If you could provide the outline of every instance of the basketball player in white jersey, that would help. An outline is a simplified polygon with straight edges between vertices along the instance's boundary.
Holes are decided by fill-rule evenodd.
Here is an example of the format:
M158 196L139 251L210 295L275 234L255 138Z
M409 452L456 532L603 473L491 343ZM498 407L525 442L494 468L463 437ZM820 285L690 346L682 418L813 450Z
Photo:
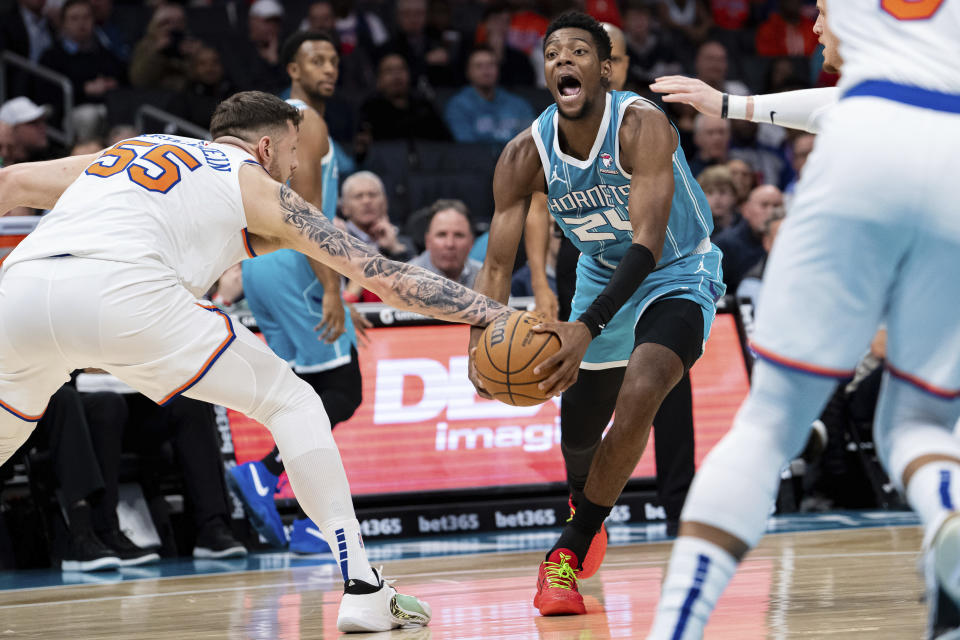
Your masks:
M276 440L299 502L334 547L346 586L337 620L340 631L381 631L400 626L423 626L430 620L430 607L413 597L399 594L368 564L341 460L320 398L253 334L197 300L226 268L249 256L285 247L296 249L359 281L392 305L448 320L484 326L509 310L499 303L417 267L390 261L336 229L318 209L284 185L296 168L298 109L262 92L244 92L220 103L210 123L214 142L151 134L118 143L101 154L13 166L0 171L0 211L21 205L53 209L8 257L0 274L0 463L6 461L28 437L51 395L75 368L101 367L161 404L180 394L232 408L266 425Z
M780 468L803 447L812 421L820 413L838 378L848 377L881 321L888 325L888 357L875 423L875 441L882 463L924 523L928 593L960 601L960 444L951 433L960 413L960 283L956 276L956 256L960 254L959 184L942 173L960 162L960 3L956 0L829 0L825 17L830 31L837 37L843 65L838 104L819 116L821 134L798 187L798 197L777 238L766 273L765 297L758 311L753 347L757 355L751 391L729 433L701 466L687 500L650 638L683 640L701 637L707 620L740 559L760 539L779 484ZM931 637L956 637L957 630L931 625ZM937 600L930 598L932 624L937 616Z

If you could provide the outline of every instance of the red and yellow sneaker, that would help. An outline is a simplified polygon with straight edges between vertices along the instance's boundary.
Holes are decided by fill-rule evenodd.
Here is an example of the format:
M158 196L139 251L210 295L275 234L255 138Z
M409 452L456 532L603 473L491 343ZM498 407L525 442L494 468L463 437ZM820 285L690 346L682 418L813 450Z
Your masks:
M596 574L604 559L608 543L608 534L604 523L594 537L583 560L582 566L579 575L579 579L584 579L589 578ZM570 512L567 522L572 520L576 509L571 496L568 500Z
M541 563L539 570L537 594L534 599L534 604L542 616L576 614L585 614L586 610L583 599L578 589L578 561L575 555L568 549L555 549L547 560Z

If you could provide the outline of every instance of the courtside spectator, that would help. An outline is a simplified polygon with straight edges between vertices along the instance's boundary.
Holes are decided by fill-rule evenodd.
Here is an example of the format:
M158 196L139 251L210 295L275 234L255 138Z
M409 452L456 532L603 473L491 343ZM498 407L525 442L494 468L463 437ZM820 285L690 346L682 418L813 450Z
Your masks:
M505 4L493 4L488 7L484 14L483 20L477 30L476 42L488 44L496 55L499 66L500 83L505 86L532 86L537 78L528 52L513 45L511 39L511 12ZM531 31L524 29L516 33L517 39L524 41Z
M628 84L644 88L658 77L682 73L683 68L676 51L667 38L658 30L652 29L653 9L645 2L635 0L626 6L623 16L623 29L629 61Z
M710 0L711 17L714 24L717 28L727 31L737 31L743 29L747 24L751 16L751 8L752 0Z
M432 103L421 96L411 88L409 68L403 56L395 53L388 53L379 61L377 77L377 92L360 107L360 128L356 142L358 155L365 153L369 141L409 139L451 140L450 133Z
M714 229L712 236L716 235L725 229L734 225L739 219L739 215L736 210L737 197L733 179L728 168L723 165L716 165L706 169L698 175L697 180L707 199L713 217Z
M241 90L260 90L278 94L288 87L288 79L280 59L280 46L281 24L284 14L283 6L276 0L256 0L249 8L246 34L232 39L223 47L225 53L224 62L230 82Z
M361 171L351 175L344 180L341 189L340 208L346 220L346 231L390 259L407 262L414 256L413 243L404 236L399 235L397 227L390 222L386 195L382 180L375 174L368 171Z
M466 73L469 85L453 96L448 103L445 112L445 120L456 142L487 142L506 143L522 130L530 125L534 117L533 110L526 101L498 86L498 68L495 55L489 46L479 44L468 58Z
M0 16L0 50L10 51L37 63L44 51L53 44L54 38L52 27L43 12L45 0L18 0L11 8ZM22 90L26 87L14 85L14 90Z
M451 51L444 42L441 34L427 28L427 0L396 0L396 32L392 39L385 45L384 50L399 53L408 61L412 86L422 89L429 87L456 86L462 84L462 61L459 56L459 51Z
M745 274L767 254L763 242L763 234L767 221L783 209L783 196L781 191L773 185L761 185L753 190L741 209L742 219L734 225L714 237L713 241L723 252L723 276L729 290L735 292Z
M397 227L391 223L388 214L388 205L385 190L381 179L374 173L367 171L360 171L349 176L343 183L341 190L340 209L346 220L344 230L352 236L365 243L388 258L406 262L413 258L415 254L414 244L408 237L400 235ZM348 302L375 302L381 300L377 295L365 290L354 282L348 282L344 292L344 299Z
M690 162L690 168L693 175L699 175L705 168L718 164L725 164L729 158L729 148L731 136L730 123L731 121L699 114L694 118L694 130L693 139L695 147L695 153Z
M170 110L187 120L205 129L208 128L213 112L217 105L236 91L226 76L219 52L210 46L201 45L189 56L189 66L187 70L187 83L183 92L179 94L176 101Z
M705 40L712 25L710 12L703 0L659 0L659 20L661 25L679 34L689 43L698 44Z
M146 500L156 503L163 500L157 479L167 464L162 455L163 444L170 442L178 470L182 475L186 510L192 519L196 533L192 555L196 558L224 558L245 556L248 550L235 539L229 527L230 517L226 485L215 416L212 405L178 395L162 407L141 394L122 394L126 402L118 416L125 425L123 441L124 449L138 453L141 460L141 479Z
M336 18L333 3L329 0L322 0L312 3L308 6L307 13L300 25L300 31L308 31L328 33L333 34L336 30Z
M113 17L113 0L88 0L93 12L95 24L95 34L101 45L110 52L118 59L125 63L130 59L131 45L127 35Z
M426 250L410 262L471 288L482 264L469 258L474 236L467 207L462 201L451 199L442 199L435 202L430 208L432 213L425 237Z
M802 13L803 5L801 0L779 0L778 11L773 13L757 29L755 41L757 55L768 57L795 56L810 56L818 45L818 36L813 33L814 21Z
M346 0L336 0L331 3L334 13L334 30L341 59L338 88L360 94L368 91L376 82L375 55L389 39L390 35L380 18L374 13L356 7L356 3ZM320 22L310 24L313 30L325 30L317 29L327 20L324 9L317 9L320 13ZM308 16L314 11L312 4Z
M199 46L199 42L188 34L185 10L180 4L160 4L155 10L147 27L146 35L136 44L131 58L129 75L131 84L136 87L162 89L181 91L186 86L189 55Z
M794 172L794 176L784 189L784 193L791 196L795 193L796 187L802 175L802 171L810 154L814 147L816 136L808 133L802 133L793 138L790 147L790 160L791 166Z
M138 547L121 531L117 514L120 458L123 427L122 415L124 404L122 397L114 393L79 393L72 384L65 384L55 393L26 446L27 450L48 450L52 469L59 486L59 501L66 517L68 539L61 563L63 571L92 571L117 568L122 565L137 565L159 560L159 555L152 550Z
M769 147L759 142L759 124L745 120L729 120L731 136L729 157L741 159L754 168L761 183L774 184L780 187L785 186L790 177L791 173L784 154L775 147ZM767 125L774 128L776 125Z
M695 60L695 70L697 78L719 91L736 95L749 95L751 92L745 84L736 80L729 80L728 75L728 56L726 47L718 41L708 41L699 47Z
M10 159L6 164L13 164L19 162L40 160L47 159L49 152L49 142L46 132L46 121L48 110L35 104L29 97L20 96L7 101L0 108L0 120L12 127L14 141Z
M736 290L736 298L739 304L748 303L755 310L760 301L763 277L768 258L778 231L785 215L783 207L778 207L771 212L770 216L763 225L761 240L764 252L760 259L751 267L746 272Z
M753 167L747 161L740 159L731 159L726 165L733 180L737 198L736 203L737 208L741 207L758 183L756 173Z
M59 38L42 56L39 63L69 78L73 87L75 104L102 103L106 93L126 83L126 70L123 63L100 43L96 36L93 9L87 0L67 0L62 6ZM42 102L55 103L59 100L60 89L38 91Z

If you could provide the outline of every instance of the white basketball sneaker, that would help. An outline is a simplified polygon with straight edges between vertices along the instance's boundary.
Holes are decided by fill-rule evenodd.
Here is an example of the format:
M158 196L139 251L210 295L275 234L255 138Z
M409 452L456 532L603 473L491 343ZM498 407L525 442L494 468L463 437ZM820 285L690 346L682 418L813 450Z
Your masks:
M382 578L380 572L373 569L378 584L372 584L355 579L345 581L344 594L339 610L337 625L338 630L345 633L352 632L373 632L386 631L396 628L414 628L427 626L431 618L431 609L427 603L415 597L398 593L389 582Z

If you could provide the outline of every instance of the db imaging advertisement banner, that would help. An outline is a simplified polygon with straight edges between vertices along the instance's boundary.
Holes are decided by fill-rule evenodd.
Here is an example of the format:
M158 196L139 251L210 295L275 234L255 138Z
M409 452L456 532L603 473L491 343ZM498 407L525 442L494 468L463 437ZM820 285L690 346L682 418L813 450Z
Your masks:
M560 450L559 399L535 407L514 407L477 396L467 378L468 329L464 326L430 326L369 329L370 344L358 349L363 377L363 403L351 419L333 429L354 495L428 491L561 482L566 480ZM723 313L717 317L705 354L692 370L697 465L726 431L749 387L733 316ZM228 411L237 463L262 458L274 445L266 428L242 415ZM653 438L633 477L654 477ZM288 484L278 497L293 497Z

